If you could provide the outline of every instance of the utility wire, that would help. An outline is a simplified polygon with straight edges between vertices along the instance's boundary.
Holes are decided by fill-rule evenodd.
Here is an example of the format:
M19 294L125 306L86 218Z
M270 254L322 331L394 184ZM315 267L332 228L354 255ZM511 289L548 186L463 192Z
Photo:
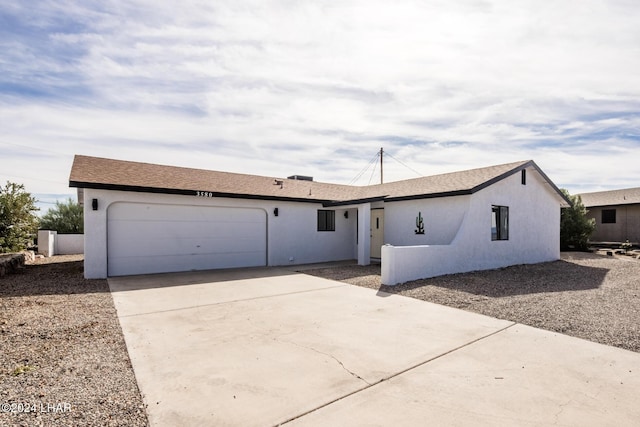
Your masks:
M380 155L380 151L377 151L373 157L363 169L350 181L348 185L351 185L358 181L362 176L369 168L373 166L370 178L367 185L370 185L373 179L379 159ZM397 162L414 173L421 177L424 176L423 174L411 167L406 164L392 155L388 151L384 151L384 154Z
M377 159L379 155L379 152L376 152L376 153L373 157L367 164L356 176L356 177L351 180L348 185L354 184L369 168L374 162L377 162Z
M59 151L56 151L45 148L39 147L35 147L21 144L11 143L13 142L0 141L0 144L7 145L9 145L22 148L26 148L30 150L39 151L45 151L54 154L64 156L69 156L69 154L67 153L63 153Z
M46 179L41 178L29 177L22 176L10 174L2 174L1 176L3 176L11 178L16 178L29 180L33 180L57 184L68 184L68 181L61 181Z
M393 156L387 152L385 152L387 155L408 169L412 171L418 175L422 177L424 175L407 165L403 162Z
M372 169L371 175L369 180L368 185L370 185L374 175L376 171L376 165L378 164L377 160L373 168ZM379 156L379 152L376 157L376 161Z

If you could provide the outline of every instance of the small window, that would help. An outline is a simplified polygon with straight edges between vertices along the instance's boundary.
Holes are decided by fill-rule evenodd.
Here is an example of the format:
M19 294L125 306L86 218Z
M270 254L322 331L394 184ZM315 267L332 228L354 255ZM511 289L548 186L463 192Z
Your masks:
M600 221L604 224L609 223L613 224L616 223L616 209L603 209L602 212L602 221Z
M335 231L335 211L331 210L318 210L317 221L317 231Z
M508 218L509 208L504 206L492 206L492 219L491 232L492 240L509 240L508 229Z
M521 183L522 185L526 185L526 169L523 169L521 172Z

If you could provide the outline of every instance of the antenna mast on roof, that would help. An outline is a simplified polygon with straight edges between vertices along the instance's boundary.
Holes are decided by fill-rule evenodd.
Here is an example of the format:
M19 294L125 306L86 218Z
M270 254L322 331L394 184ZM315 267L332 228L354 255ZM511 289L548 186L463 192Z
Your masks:
M380 150L375 153L369 162L348 184L353 184L366 172L371 168L368 184L366 185L371 185L372 180L375 175L375 167L376 169L379 157L380 161L380 184L384 184L384 156L385 154L383 146ZM386 153L387 156L396 161L406 168L417 174L419 176L424 176L424 175L407 165L390 154Z
M383 146L382 148L381 146L379 156L380 154L380 184L383 184L383 154L384 156Z

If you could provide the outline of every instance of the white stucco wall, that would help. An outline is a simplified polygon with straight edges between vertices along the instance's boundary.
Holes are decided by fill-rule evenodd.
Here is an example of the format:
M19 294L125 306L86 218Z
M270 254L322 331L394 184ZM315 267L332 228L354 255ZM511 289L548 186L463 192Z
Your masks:
M56 255L66 255L83 254L84 250L84 234L58 234L56 237Z
M468 238L464 241L470 254L475 254L469 258L467 271L500 267L519 264L527 264L560 259L560 226L561 198L553 189L535 170L530 168L527 172L527 186L520 183L520 174L515 174L510 177L474 194L470 204L469 222L465 228ZM491 241L491 209L492 205L509 206L509 241Z
M45 230L38 230L38 252L45 256L83 254L84 248L84 235L80 234L58 234L57 231Z
M273 206L279 206L279 217L274 217L271 213L268 223L269 234L268 239L268 251L269 265L275 266L280 265L308 263L350 259L356 259L356 211L351 211L348 218L344 217L345 209L323 208L321 204L316 204L283 202L273 202ZM317 209L335 210L335 231L317 232ZM272 212L273 208L267 211Z
M317 232L317 209L324 209L321 204L223 198L208 198L192 196L128 192L107 190L84 189L85 223L85 278L107 278L107 219L109 207L112 203L121 202L152 203L199 206L248 207L263 209L267 212L267 264L273 266L353 259L357 257L356 233L357 213L355 209L336 208L335 220L336 232ZM92 201L95 197L98 201L98 210L92 210ZM277 206L279 211L277 217L272 213ZM346 210L350 212L348 218L343 217Z
M530 168L527 172L527 185L521 185L520 174L515 174L468 197L468 210L463 219L456 235L449 244L437 244L406 246L384 246L382 252L382 283L391 285L417 279L447 274L556 260L560 258L559 243L560 211L561 199L536 171ZM491 205L509 206L509 240L499 241L491 241ZM447 214L445 209L440 214L434 213L433 222L438 223L437 216ZM429 227L425 216L425 228L428 233ZM451 220L451 225L457 221Z
M57 233L56 231L48 230L38 230L38 253L47 257L55 255L55 240Z
M357 231L359 238L357 248L357 257L359 265L369 265L371 250L370 240L371 226L371 212L372 204L368 203L358 205L357 214L358 219L357 224Z
M449 245L458 233L465 214L469 208L470 196L456 196L452 197L425 199L385 203L385 243L397 246L428 245ZM422 216L425 230L424 234L416 234L416 218L420 212Z

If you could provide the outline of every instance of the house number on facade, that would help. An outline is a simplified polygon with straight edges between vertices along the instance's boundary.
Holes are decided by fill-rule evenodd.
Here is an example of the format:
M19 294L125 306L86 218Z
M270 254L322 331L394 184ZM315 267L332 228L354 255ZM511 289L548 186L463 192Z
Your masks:
M214 194L211 192L197 191L196 194L197 197L207 197L209 198L214 197Z

